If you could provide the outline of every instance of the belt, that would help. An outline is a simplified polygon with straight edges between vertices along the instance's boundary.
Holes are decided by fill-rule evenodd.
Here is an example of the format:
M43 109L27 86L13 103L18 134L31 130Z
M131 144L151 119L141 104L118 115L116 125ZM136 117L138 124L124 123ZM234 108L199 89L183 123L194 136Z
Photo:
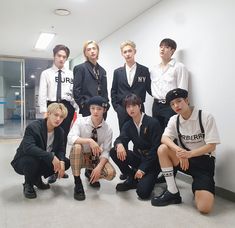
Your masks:
M166 99L154 99L154 102L159 103L166 104Z

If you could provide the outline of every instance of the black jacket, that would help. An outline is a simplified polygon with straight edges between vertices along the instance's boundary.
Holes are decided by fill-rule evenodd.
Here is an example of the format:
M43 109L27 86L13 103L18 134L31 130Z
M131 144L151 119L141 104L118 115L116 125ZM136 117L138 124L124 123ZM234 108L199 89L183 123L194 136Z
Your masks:
M156 157L157 150L160 144L161 137L161 133L160 126L158 121L152 117L148 116L145 114L143 118L142 123L140 130L140 135L138 135L138 132L135 124L132 119L128 121L124 124L119 137L115 140L114 144L115 148L118 143L122 143L126 150L128 150L128 144L131 140L132 141L134 146L133 148L133 152L134 152L141 156L141 163L139 167L139 169L145 172L147 172L151 170L153 166L153 164L157 165L156 160L157 162L157 155ZM144 153L141 152L144 151Z
M123 100L128 94L133 93L141 97L142 103L146 102L145 101L146 95L146 90L151 96L151 87L150 74L148 68L144 66L137 63L136 73L135 74L133 82L131 88L128 83L125 66L119 68L114 71L112 86L111 91L111 99L114 110L116 111L118 107L118 105L123 105Z
M91 97L99 95L107 99L108 102L107 80L106 71L97 63L98 65L100 81L99 79L98 81L94 73L91 63L88 61L74 67L73 71L74 75L73 91L74 99L78 105L81 111ZM101 89L100 93L102 94L98 94L98 90L99 84Z
M65 157L64 133L64 130L60 127L54 128L54 138L52 152L48 152L46 151L47 143L47 135L48 133L47 128L47 124L46 119L42 119L44 120L38 120L34 121L27 126L23 139L20 144L14 157L13 161L11 163L13 167L14 167L18 159L19 159L24 156L32 156L42 160L49 164L51 163L54 157L54 154L60 160L64 161Z

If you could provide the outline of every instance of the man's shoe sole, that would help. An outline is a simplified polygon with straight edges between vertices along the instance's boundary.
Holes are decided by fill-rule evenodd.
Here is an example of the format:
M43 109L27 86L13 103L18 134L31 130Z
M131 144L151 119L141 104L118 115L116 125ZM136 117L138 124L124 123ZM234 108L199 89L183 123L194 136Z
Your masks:
M76 196L76 194L74 194L74 199L80 201L86 200L84 199L86 198L85 195L83 196Z
M182 203L182 199L180 196L180 198L169 200L171 201L163 202L156 202L153 200L151 200L152 207L153 206L165 206L173 204L181 204Z

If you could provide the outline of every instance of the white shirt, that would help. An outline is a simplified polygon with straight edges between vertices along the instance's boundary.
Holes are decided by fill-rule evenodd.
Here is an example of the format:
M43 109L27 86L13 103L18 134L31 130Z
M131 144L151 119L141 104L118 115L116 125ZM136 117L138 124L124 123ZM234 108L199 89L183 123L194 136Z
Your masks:
M202 111L202 124L205 132L205 136L204 140L201 135L201 131L199 121L198 113L198 109L194 108L192 113L189 119L185 120L180 116L179 120L180 124L179 126L179 130L182 136L181 138L184 145L191 150L196 149L210 143L220 144L220 140L218 132L215 121L212 115L206 112ZM167 126L164 131L163 135L170 137L172 140L177 139L178 139L177 127L176 126L177 116L179 115L175 115L170 118L170 119ZM212 151L212 155L215 156L215 151ZM179 146L181 146L180 144L179 142Z
M126 72L128 84L131 86L133 82L137 67L137 66L136 62L131 68L126 64L125 65Z
M53 147L54 137L54 129L52 132L48 132L47 141L47 152L51 152Z
M139 125L138 125L133 121L137 129L138 135L140 135L140 130L142 123L143 118L145 114L143 112L142 114Z
M93 131L94 126L91 119L91 115L86 117L78 117L73 125L73 126L68 135L68 144L73 145L75 141L79 138L91 138L92 134L92 129ZM109 154L112 144L112 130L107 123L103 120L101 124L98 126L102 126L101 127L97 129L97 132L98 144L103 150L100 156L109 159ZM82 145L83 149L83 152L86 153L91 152L91 150L89 144L84 144Z
M50 68L45 70L41 73L39 89L39 102L40 112L47 112L47 101L56 101L57 84L58 76L58 71L59 69L54 65ZM61 99L69 101L73 106L74 102L72 90L73 88L73 72L67 69L63 68L62 67L61 78Z
M177 63L175 59L171 59L171 61L166 65L164 69L162 68L162 64L160 64L151 70L150 71L151 85L151 89L153 97L157 99L165 99L167 93L171 90L177 88L181 88L187 90L188 90L188 72L186 68L182 63L178 62Z

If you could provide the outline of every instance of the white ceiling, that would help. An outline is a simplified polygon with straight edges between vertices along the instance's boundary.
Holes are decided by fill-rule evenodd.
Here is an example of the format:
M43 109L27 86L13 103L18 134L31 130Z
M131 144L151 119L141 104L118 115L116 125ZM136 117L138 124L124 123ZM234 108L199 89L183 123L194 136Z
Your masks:
M84 41L90 39L100 41L122 26L159 2L161 0L0 0L0 55L29 57L48 58L52 58L52 49L57 44L65 44L71 49L71 58L75 57L81 52ZM46 51L37 51L33 49L40 32L53 32L57 35ZM53 13L54 9L63 8L71 11L70 16L58 16Z

